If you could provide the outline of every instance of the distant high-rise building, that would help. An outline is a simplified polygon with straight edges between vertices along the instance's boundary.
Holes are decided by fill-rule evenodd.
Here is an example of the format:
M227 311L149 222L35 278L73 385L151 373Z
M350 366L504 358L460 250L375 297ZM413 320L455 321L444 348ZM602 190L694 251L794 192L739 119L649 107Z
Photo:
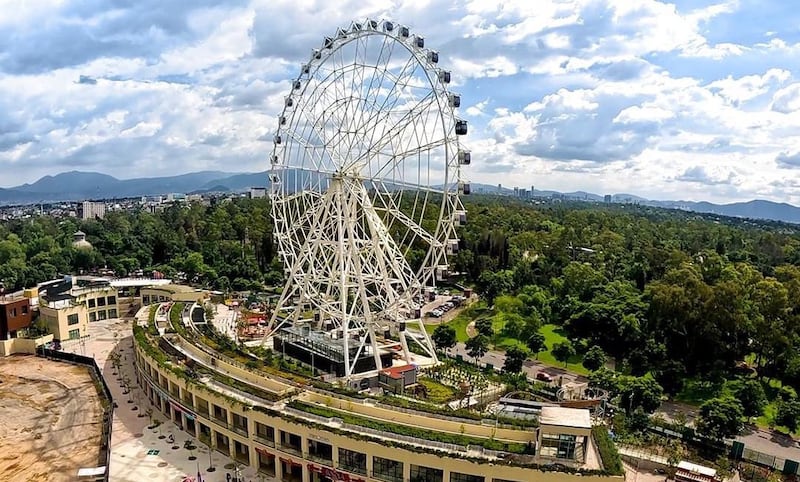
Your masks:
M498 193L501 193L502 191L502 184L498 183L497 188Z
M251 187L249 191L249 197L252 199L265 198L266 196L266 188L264 187Z
M513 192L514 190L514 195L515 197L519 197L520 195L520 191L518 187L514 187Z
M103 218L105 214L106 210L105 204L101 202L84 201L82 204L81 214L81 218L85 220L99 218Z
M607 194L607 195L604 196L604 202L607 203L611 203L612 201L612 196Z
M534 185L531 185L531 197L535 196L534 195L535 189L534 190Z

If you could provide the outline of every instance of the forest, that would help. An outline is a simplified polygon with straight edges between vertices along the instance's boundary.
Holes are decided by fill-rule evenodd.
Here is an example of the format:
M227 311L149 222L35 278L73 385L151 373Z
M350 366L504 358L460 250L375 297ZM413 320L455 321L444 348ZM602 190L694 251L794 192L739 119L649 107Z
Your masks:
M570 343L563 348L564 359L614 359L617 372L656 380L667 395L686 393L687 383L717 386L753 368L769 389L771 383L793 387L800 383L800 238L796 225L755 221L632 205L553 202L527 203L507 197L472 196L467 199L468 223L462 228L459 251L452 261L453 270L461 273L457 282L475 287L482 297L480 310L491 315L495 333L516 341L531 356L548 347L541 347L541 328L554 326ZM256 290L282 283L283 268L273 243L269 201L237 199L212 205L176 204L159 213L114 211L100 219L87 221L38 217L9 221L0 226L0 279L10 291L67 273L80 273L106 267L122 277L139 269L160 271L170 278L179 273L192 283L222 290ZM71 246L74 231L83 230L95 249L78 251ZM598 363L583 362L597 373Z

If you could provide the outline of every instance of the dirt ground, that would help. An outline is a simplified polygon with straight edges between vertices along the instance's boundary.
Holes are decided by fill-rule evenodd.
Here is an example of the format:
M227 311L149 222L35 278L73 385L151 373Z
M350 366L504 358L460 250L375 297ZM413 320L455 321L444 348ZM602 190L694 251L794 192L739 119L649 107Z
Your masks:
M13 356L0 359L0 448L0 477L5 481L22 482L33 481L42 482L73 481L77 479L77 470L82 467L94 467L98 465L102 430L102 407L88 368L29 356Z

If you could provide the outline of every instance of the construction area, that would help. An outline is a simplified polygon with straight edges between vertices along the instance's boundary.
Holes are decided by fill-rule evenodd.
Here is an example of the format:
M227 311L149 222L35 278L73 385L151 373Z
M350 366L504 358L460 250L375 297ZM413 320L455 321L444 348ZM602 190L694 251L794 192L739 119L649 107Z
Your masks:
M3 418L0 428L0 472L4 481L75 481L80 467L96 467L100 458L103 414L100 397L87 367L30 356L13 356L0 359L0 412Z

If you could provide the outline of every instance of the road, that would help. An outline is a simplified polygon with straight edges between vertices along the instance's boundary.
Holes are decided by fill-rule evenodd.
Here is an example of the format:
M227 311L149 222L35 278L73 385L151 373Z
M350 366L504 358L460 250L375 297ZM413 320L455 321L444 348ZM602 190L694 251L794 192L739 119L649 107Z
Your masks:
M584 382L588 381L587 377L573 373L561 368L550 366L536 360L525 360L523 367L523 372L530 378L535 378L536 374L540 372L546 373L552 377L555 383ZM505 362L505 353L501 351L490 350L478 361L483 364L490 364L496 368L502 368ZM468 354L464 343L459 342L451 351L452 355L461 355L465 360L472 361L472 358Z

